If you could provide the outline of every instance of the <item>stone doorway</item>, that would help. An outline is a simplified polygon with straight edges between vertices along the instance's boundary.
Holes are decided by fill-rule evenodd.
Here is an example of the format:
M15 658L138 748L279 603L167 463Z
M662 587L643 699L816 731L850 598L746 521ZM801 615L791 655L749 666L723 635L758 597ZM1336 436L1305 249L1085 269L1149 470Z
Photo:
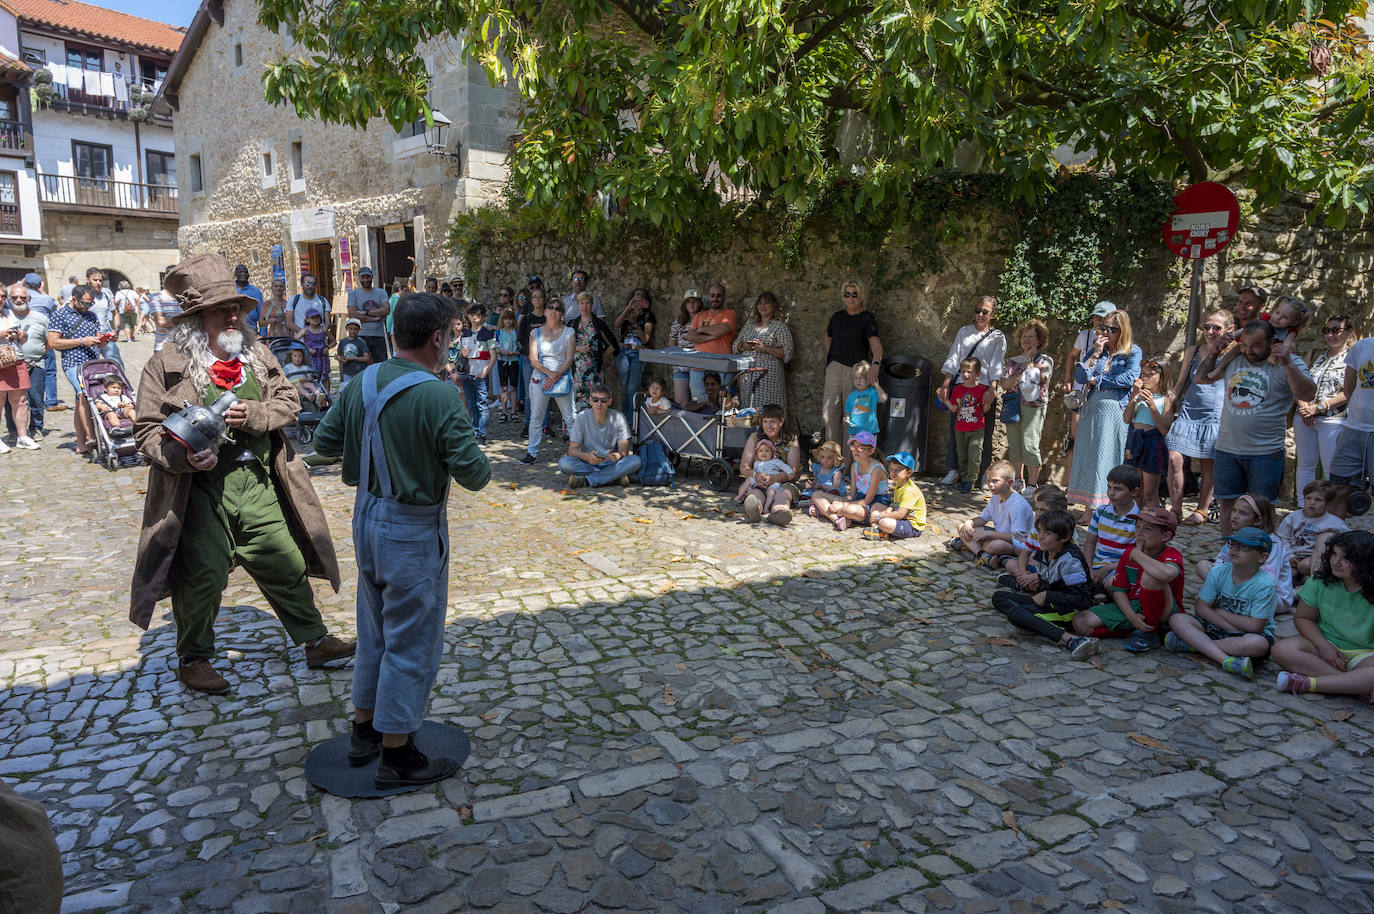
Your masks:
M379 286L390 292L395 279L405 279L411 276L414 270L415 240L413 223L406 223L403 227L403 233L401 239L388 242L386 227L381 225L370 230L374 233L374 248L377 252L377 262L375 266Z
M333 245L329 242L316 242L308 244L308 258L311 272L316 276L318 283L317 293L323 297L332 304L335 294L335 279Z

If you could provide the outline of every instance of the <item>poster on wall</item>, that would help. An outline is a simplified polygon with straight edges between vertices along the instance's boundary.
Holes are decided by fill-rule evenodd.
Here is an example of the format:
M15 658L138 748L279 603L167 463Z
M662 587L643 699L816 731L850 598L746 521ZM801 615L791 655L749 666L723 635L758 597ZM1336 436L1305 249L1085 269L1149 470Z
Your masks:
M284 263L284 245L280 244L271 245L270 252L271 273L274 281L282 281L284 284L286 277L286 269Z
M303 252L298 255L299 265L298 277L302 277L307 273L311 272L310 265L310 260L307 252Z
M350 240L348 236L340 236L338 240L342 283L344 291L351 291L354 287Z
M386 225L384 228L384 241L388 244L404 242L405 237L404 224L400 223Z

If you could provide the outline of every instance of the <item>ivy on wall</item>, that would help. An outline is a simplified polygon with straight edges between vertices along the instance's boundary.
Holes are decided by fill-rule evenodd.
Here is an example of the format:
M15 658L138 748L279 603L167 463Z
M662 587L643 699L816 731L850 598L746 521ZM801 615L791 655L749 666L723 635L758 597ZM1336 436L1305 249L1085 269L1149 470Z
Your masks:
M1001 175L949 173L915 183L900 199L874 200L871 191L863 194L838 166L821 177L818 191L796 205L779 200L722 202L688 224L673 228L633 215L588 215L582 242L589 256L612 256L638 243L665 261L692 262L726 249L737 235L770 240L784 269L801 270L816 243L838 251L869 277L875 294L924 275L939 273L948 267L949 248L975 240L1005 250L1005 265L999 280L1000 324L1009 327L1034 316L1051 322L1085 323L1094 303L1129 287L1144 267L1162 251L1160 226L1172 207L1172 189L1164 183L1136 177L1108 177L1065 170L1057 184L1033 203L1013 198L1013 183ZM450 242L463 261L469 284L480 284L482 250L514 245L550 234L549 226L537 209L512 196L502 204L461 214L449 227ZM909 266L899 274L891 270L891 253L900 250Z

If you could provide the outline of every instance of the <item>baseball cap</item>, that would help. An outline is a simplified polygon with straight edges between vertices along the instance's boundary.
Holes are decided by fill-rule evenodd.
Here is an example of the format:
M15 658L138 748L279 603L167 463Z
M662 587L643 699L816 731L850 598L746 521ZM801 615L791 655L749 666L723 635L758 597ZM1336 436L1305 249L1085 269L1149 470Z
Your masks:
M683 294L683 299L694 298L700 299L702 297L698 290L694 288L688 288Z
M345 321L345 326L356 326L361 327L362 323L360 319L354 318L350 318Z
M1247 526L1235 531L1229 536L1225 538L1226 542L1233 543L1263 552L1272 552L1273 542L1269 534L1257 527Z
M896 462L910 471L915 471L915 463L913 455L905 451L901 451L888 456L889 462Z
M306 317L315 316L322 316L322 312L318 308L314 307L309 307L306 313Z
M538 284L543 285L543 281L541 276L537 274L530 276L528 280L528 284Z
M1098 302L1093 309L1092 316L1101 317L1105 317L1118 309L1113 302L1103 300Z
M876 438L871 432L865 431L859 431L848 438L848 443L857 443L870 446L876 446Z
M367 275L374 275L374 271L371 267L363 266L358 271L358 276Z
M23 282L30 287L36 288L41 284L42 280L38 274L30 272L23 276Z
M1238 294L1248 292L1254 295L1263 303L1266 301L1269 295L1268 291L1262 287L1255 285L1247 285L1238 290Z
M1157 506L1141 509L1136 516L1139 522L1145 522L1164 529L1170 532L1176 532L1178 524L1178 519L1171 511Z

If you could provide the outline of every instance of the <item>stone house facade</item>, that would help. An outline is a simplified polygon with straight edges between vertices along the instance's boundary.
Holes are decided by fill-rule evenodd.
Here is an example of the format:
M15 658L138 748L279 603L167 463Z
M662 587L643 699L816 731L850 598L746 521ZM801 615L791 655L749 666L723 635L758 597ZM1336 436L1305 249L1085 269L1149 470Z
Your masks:
M432 46L426 57L433 78L430 105L452 123L443 133L442 156L431 154L434 136L426 136L423 121L400 134L380 119L362 129L298 118L290 107L270 105L264 98L261 76L268 63L288 50L287 38L261 27L252 0L210 0L198 11L157 102L159 110L174 111L181 198L179 245L184 256L213 250L248 266L254 281L265 287L273 275L285 277L289 294L298 290L300 274L308 270L319 278L321 292L335 299L352 286L359 267L374 267L379 285L414 275L418 286L426 274L447 278L457 269L447 241L447 225L454 215L487 202L499 193L507 173L504 164L515 125L516 94L504 87L491 87L482 72L464 62L454 40Z
M11 283L29 271L44 275L50 290L93 267L102 269L112 289L125 279L135 287L158 288L161 274L176 258L177 191L170 117L152 115L141 93L156 91L184 35L177 27L71 0L0 0L0 58L5 78L0 93L0 279Z

